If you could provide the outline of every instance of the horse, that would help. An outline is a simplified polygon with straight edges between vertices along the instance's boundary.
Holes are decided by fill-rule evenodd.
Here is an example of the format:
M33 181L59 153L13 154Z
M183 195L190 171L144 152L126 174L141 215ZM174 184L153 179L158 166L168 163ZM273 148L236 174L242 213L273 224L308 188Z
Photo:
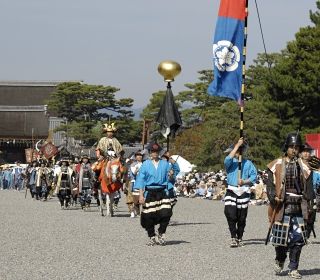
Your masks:
M100 194L100 200L103 201L106 206L107 210L107 216L113 216L114 196L116 191L122 189L123 185L123 177L125 172L125 168L118 157L117 159L108 160L106 159L102 161L98 162L93 165L93 169L98 175L99 173L98 179L100 183L101 187ZM104 215L103 212L102 204L100 201L100 210L102 216ZM102 196L106 198L104 200Z

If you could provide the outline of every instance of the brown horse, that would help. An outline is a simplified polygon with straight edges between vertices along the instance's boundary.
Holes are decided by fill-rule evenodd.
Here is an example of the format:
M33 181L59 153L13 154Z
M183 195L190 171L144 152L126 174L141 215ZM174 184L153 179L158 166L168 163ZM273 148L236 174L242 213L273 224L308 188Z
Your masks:
M101 188L100 194L101 200L105 194L106 198L107 215L113 216L113 201L114 193L120 189L122 189L123 185L122 180L125 172L125 168L119 158L112 160L105 160L102 162L95 165L93 170L98 173L100 168L100 173L98 178L100 182ZM103 216L103 209L101 203L100 210Z
M121 188L122 188L122 179L125 169L120 160L118 159L113 159L115 160L108 161L104 161L99 177L99 181L101 182L101 187L102 193L113 193Z

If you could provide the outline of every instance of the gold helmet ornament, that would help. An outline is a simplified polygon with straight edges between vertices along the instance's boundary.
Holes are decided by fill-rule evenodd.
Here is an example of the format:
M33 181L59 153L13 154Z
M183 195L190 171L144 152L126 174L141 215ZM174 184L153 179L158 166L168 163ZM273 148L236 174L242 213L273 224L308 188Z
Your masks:
M110 123L107 123L103 125L103 132L116 132L117 130L117 128L116 128L114 123L108 124Z

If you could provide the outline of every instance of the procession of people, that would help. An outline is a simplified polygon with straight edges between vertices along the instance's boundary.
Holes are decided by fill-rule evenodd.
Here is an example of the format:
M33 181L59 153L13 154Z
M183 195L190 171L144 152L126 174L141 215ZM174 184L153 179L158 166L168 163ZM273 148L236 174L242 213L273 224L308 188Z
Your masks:
M147 246L166 245L166 233L177 199L181 195L188 197L213 198L214 188L220 188L223 193L220 198L224 203L224 211L230 234L229 248L246 246L244 235L249 205L252 200L252 193L264 193L257 190L260 184L265 187L266 200L270 229L265 243L271 243L275 249L275 274L281 276L288 254L289 262L289 277L297 279L302 278L298 270L302 247L310 243L309 238L315 235L316 212L320 210L317 206L316 197L320 189L320 179L319 164L314 164L311 154L312 149L307 143L303 144L299 133L289 133L285 141L282 156L269 163L265 171L258 171L252 161L245 158L248 146L243 136L225 151L227 155L224 161L225 171L203 173L195 172L189 174L188 181L198 182L199 187L194 188L183 185L186 179L185 175L178 178L180 171L178 163L172 159L171 154L154 141L143 150L138 150L125 159L123 148L114 134L117 130L114 123L103 126L105 136L101 138L96 147L96 158L94 162L86 155L82 155L78 162L68 158L60 158L56 163L43 158L30 162L26 168L21 167L19 161L10 171L10 185L12 189L29 191L33 200L46 201L54 196L58 197L60 208L64 210L75 206L87 211L95 203L103 215L105 209L107 217L116 217L115 211L122 192L125 194L129 217L139 217L142 228L146 231L148 237ZM1 169L1 189L8 189L8 171ZM211 183L210 187L204 186L204 181ZM195 195L191 195L193 189Z

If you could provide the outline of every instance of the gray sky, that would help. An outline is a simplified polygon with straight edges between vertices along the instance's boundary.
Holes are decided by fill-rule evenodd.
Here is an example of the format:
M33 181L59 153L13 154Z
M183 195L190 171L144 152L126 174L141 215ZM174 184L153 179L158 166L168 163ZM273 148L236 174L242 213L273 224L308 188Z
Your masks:
M171 59L181 63L182 71L173 84L173 94L185 89L184 84L198 82L198 70L212 68L211 54L212 41L220 0L44 0L0 0L0 29L1 33L0 56L0 80L81 80L89 84L99 84L115 86L121 89L117 94L118 98L130 97L135 100L134 107L139 108L147 104L153 92L167 88L157 71L157 66L163 60ZM287 42L294 39L294 34L303 26L310 25L309 10L316 11L316 0L256 0L258 4L268 52L277 52L284 48ZM254 0L249 0L248 39L248 65L258 54L264 51L258 23Z

